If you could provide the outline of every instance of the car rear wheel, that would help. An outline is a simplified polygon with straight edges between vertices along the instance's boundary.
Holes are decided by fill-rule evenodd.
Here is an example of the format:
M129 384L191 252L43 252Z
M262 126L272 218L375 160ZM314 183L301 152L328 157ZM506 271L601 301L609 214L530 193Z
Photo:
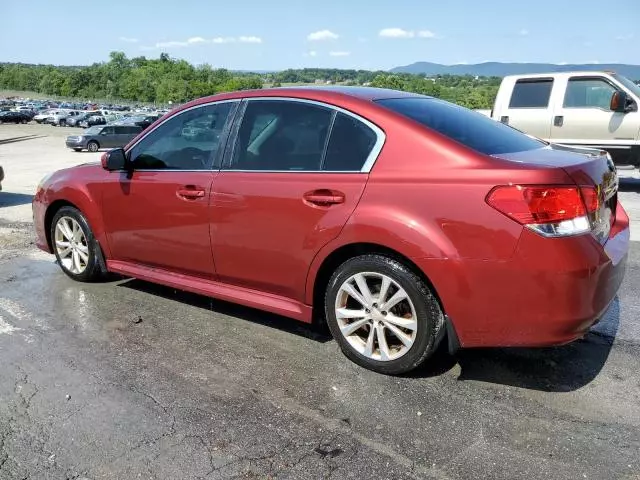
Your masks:
M104 274L104 262L101 249L90 228L87 221L82 213L74 207L66 206L56 212L51 225L51 237L53 249L59 265L65 274L77 281L88 282L100 279Z
M374 371L393 375L408 372L421 364L435 351L444 323L444 315L436 298L422 279L397 260L381 255L364 255L347 260L335 271L329 282L325 297L325 311L329 329L345 355L357 364Z
M87 149L91 152L96 152L99 150L99 146L98 142L94 141L90 141L87 145Z

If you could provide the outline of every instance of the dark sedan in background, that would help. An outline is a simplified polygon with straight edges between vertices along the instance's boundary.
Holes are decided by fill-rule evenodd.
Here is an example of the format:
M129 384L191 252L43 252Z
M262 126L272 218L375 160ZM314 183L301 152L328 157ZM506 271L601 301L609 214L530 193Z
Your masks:
M80 151L84 149L92 152L96 152L101 148L108 148L123 147L127 144L141 132L144 128L134 125L107 125L105 126L94 126L88 129L81 134L67 137L66 142L66 146L76 151Z
M98 117L102 116L102 112L89 112L73 117L68 117L66 120L66 125L72 127L81 126L81 123L88 120L92 117L96 116ZM86 125L89 126L91 125Z
M27 123L32 120L33 116L26 112L6 111L2 111L4 112L0 112L0 123L17 123L15 124L23 123Z

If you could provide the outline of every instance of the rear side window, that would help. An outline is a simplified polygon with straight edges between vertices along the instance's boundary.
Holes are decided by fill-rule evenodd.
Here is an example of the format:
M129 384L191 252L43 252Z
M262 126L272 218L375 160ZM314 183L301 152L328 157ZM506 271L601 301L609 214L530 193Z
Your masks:
M362 122L348 115L338 112L332 128L322 169L326 171L360 171L367 159L377 140L377 135L373 130Z
M530 80L518 80L514 87L510 101L509 108L544 108L548 107L553 83L553 79L532 79Z
M376 103L407 117L429 128L482 154L493 155L517 152L543 148L546 144L530 137L517 130L478 113L451 103L432 98L422 97L387 99L377 100Z

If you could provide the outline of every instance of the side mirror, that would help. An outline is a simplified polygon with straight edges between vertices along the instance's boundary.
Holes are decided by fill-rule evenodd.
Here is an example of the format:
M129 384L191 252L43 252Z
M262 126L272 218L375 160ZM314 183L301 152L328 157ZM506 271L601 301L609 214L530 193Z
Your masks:
M629 100L626 92L621 91L617 91L612 94L610 104L610 108L613 112L626 113L628 110L628 106Z
M125 170L127 166L126 154L123 148L116 148L106 152L102 155L101 160L102 167L106 170L110 171Z

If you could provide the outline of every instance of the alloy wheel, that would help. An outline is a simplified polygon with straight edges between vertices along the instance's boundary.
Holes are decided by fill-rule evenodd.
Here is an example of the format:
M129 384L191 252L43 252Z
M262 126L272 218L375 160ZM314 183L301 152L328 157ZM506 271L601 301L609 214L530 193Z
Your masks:
M81 274L86 270L89 260L89 249L85 235L79 223L72 217L65 216L60 218L56 224L55 233L55 247L61 263L64 268L74 274Z
M335 311L337 322L341 333L355 351L368 358L379 361L390 361L401 357L409 351L416 339L418 324L415 308L407 292L389 276L374 272L362 272L352 276L343 283L336 298Z

